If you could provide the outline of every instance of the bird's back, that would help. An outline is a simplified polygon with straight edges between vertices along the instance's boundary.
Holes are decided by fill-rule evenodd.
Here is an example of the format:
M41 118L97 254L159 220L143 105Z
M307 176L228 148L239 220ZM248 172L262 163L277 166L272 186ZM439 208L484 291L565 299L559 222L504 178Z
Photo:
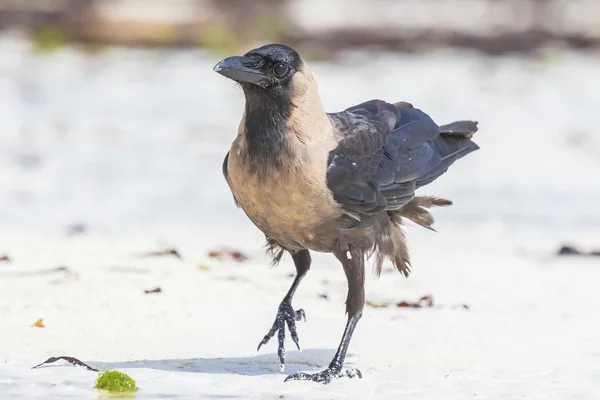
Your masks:
M479 147L470 139L477 130L477 123L472 121L459 121L439 127L427 114L407 103L392 104L379 100L373 100L350 108L342 112L329 114L334 126L334 133L340 144L330 153L328 171L328 184L338 202L351 213L369 215L383 211L398 210L414 198L417 189L431 182L446 172L451 164Z

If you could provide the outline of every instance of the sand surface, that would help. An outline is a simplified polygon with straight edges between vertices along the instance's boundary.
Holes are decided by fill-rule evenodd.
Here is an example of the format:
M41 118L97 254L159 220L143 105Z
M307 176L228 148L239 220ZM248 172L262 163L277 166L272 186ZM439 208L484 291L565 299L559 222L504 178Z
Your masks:
M362 369L363 380L338 380L327 386L306 382L283 383L273 342L256 353L256 346L272 323L278 304L292 281L293 265L286 257L278 269L270 269L262 249L263 237L234 206L221 174L221 161L235 133L243 103L241 91L211 70L217 60L195 52L154 52L114 49L93 56L71 49L48 55L32 54L25 42L8 36L0 40L0 252L12 260L0 264L0 399L99 398L93 387L96 373L64 363L33 370L29 367L57 354L73 356L98 368L118 369L132 376L140 387L135 399L257 398L262 399L596 399L600 390L600 259L552 256L564 241L588 249L600 246L600 112L600 57L556 52L541 60L491 58L444 52L410 56L348 54L341 62L312 64L327 110L335 111L370 98L411 101L441 123L468 117L480 120L479 150L453 166L450 172L421 192L452 198L455 206L435 211L437 234L412 225L406 228L415 271L408 280L388 269L379 280L369 274L366 297L371 301L414 301L431 294L435 307L418 309L367 307L353 339L346 364ZM293 306L304 308L308 320L298 324L301 352L288 340L287 372L317 371L326 366L335 351L344 326L345 277L332 255L316 254L311 271L296 294ZM207 252L224 247L238 250L250 258L243 262L210 258ZM140 254L165 248L176 248L181 256L140 257ZM75 225L84 226L84 232L68 235ZM45 329L31 326L42 317ZM162 293L143 293L158 286Z

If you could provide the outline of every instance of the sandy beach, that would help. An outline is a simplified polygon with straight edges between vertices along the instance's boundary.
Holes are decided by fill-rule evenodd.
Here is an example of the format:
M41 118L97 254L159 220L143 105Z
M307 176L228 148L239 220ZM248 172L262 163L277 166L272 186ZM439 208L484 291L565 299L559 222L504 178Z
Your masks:
M348 53L340 61L311 64L327 109L333 112L371 98L408 101L428 112L439 123L471 118L481 121L476 141L482 147L420 193L452 198L454 206L435 210L437 234L413 225L406 227L415 272L407 280L388 267L379 279L368 273L367 298L371 304L413 302L430 294L434 306L417 308L367 306L350 348L348 365L362 369L364 379L338 380L325 387L311 382L282 382L274 342L256 352L256 346L272 323L278 305L291 282L294 269L289 256L274 270L263 251L263 237L234 205L221 173L221 162L235 134L243 106L241 90L211 70L217 60L199 51L137 50L114 48L92 55L70 48L49 54L34 53L27 42L12 36L0 37L0 254L10 258L0 264L0 399L96 399L101 395L93 387L97 373L63 363L30 370L50 356L71 355L97 368L118 369L138 381L137 399L255 398L260 399L595 399L600 391L599 257L554 256L565 242L587 251L600 248L600 112L600 55L552 51L542 58L490 57L442 51L417 55ZM287 340L287 373L321 370L335 352L344 324L345 276L333 256L315 253L313 266L294 299L294 306L306 310L307 321L298 324L301 353ZM226 247L242 253L247 260L218 259L208 254ZM175 249L179 255L147 255L163 249ZM32 326L41 317L44 329ZM144 293L159 286L161 293Z

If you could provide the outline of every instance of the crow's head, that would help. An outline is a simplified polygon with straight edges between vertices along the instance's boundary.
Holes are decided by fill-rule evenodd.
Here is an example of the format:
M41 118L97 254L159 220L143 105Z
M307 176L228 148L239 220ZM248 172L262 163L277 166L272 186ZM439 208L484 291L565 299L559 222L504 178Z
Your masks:
M303 64L302 60L296 51L284 45L271 44L250 51L242 56L236 56L227 58L218 63L214 68L215 71L241 84L244 88L250 85L256 86L268 90L279 90L289 84L293 75L299 71Z
M277 147L285 136L295 137L304 143L316 140L331 127L319 95L317 86L311 71L296 51L284 45L270 44L250 51L242 56L229 57L218 63L214 68L216 72L235 81L242 87L246 100L245 109L240 128L257 143L256 149L266 148L267 142ZM260 152L254 148L255 153Z
M220 74L239 83L244 91L247 101L254 102L266 102L270 104L285 107L302 103L306 95L314 85L314 81L312 75L298 53L288 46L277 44L270 44L250 51L242 56L236 56L227 58L215 65L214 70Z

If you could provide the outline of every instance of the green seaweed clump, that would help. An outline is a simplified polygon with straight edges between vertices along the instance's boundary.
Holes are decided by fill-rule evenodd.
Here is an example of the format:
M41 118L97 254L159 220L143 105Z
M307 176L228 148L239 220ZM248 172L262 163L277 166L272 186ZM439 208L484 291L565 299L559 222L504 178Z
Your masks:
M126 374L115 370L107 371L100 372L96 380L94 388L99 389L106 390L112 392L123 392L138 391L135 380L134 380Z
M35 46L35 49L41 52L49 52L57 50L67 45L68 43L68 39L66 34L62 28L55 26L45 26L37 31L34 35L33 41Z

